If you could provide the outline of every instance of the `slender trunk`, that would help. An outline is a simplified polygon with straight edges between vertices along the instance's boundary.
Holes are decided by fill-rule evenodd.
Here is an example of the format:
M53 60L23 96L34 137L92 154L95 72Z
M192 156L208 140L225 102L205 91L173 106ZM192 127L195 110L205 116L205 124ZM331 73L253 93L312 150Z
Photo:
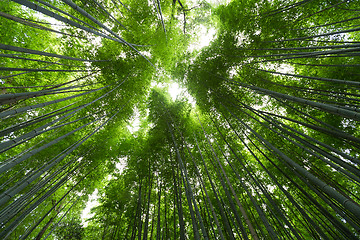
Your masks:
M163 18L162 10L161 9L161 5L159 0L156 0L158 6L158 10L160 17L161 22L164 30L165 36L166 34L166 30Z
M286 47L280 48L275 47L271 48L238 48L239 50L244 51L285 51L304 50L323 49L338 49L360 47L360 44L343 44L341 45L334 45L316 46L296 47ZM291 52L288 54L302 54L307 55L305 54L313 53L311 52ZM254 58L256 56L255 54ZM266 56L268 55L263 55Z
M70 104L55 110L51 112L49 112L41 116L33 118L24 122L21 122L19 123L8 127L3 130L0 131L0 135L1 137L6 136L14 132L25 128L43 121L50 119L54 117L60 116L60 115L70 111L70 110L75 109L77 107L66 110L63 110L67 108L68 108L78 103L79 102L72 102Z
M23 181L19 184L17 184L13 187L3 192L0 196L0 206L5 204L6 203L13 197L25 188L32 182L39 177L44 173L56 165L67 156L76 149L84 142L87 140L96 133L100 129L110 121L117 115L120 110L119 109L116 113L109 118L92 132L86 135L86 136L79 140L63 151L55 157L48 163L35 172L32 176L28 178L23 183Z
M63 0L63 1L75 10L79 12L82 15L89 19L95 23L99 26L107 31L118 39L120 40L120 42L128 46L141 56L154 67L155 67L148 59L131 44L126 41L117 34L100 22L95 18L89 14L88 13L73 2L70 0ZM18 1L20 0L15 0Z
M20 136L8 141L1 143L0 144L0 149L6 149L5 151L30 139L40 134L40 132L43 133L57 128L61 126L56 126L51 128L47 128L50 126L62 120L67 118L95 102L103 98L112 92L120 86L125 80L122 82L114 88L96 99L90 102L78 107L73 111L62 116L44 125L37 128L32 131Z
M316 12L306 16L299 19L295 20L295 24L297 22L299 22L310 17L318 14L325 11L335 7L341 4L348 2L349 1L346 0L339 2L335 4L331 5Z
M183 217L183 213L181 196L182 190L178 188L181 186L178 186L179 182L179 173L177 173L177 176L175 180L175 173L173 173L174 186L175 190L174 188L176 199L176 201L178 212L179 221L180 229L179 235L181 240L185 240L185 225Z
M74 129L74 130L67 133L58 138L51 141L38 148L33 150L14 160L5 165L0 166L0 174L10 169L20 163L31 157L37 153L55 144L60 142L61 140L74 133L99 120L100 119L97 119L95 120L85 124L78 128Z
M223 205L220 201L214 184L212 179L210 175L205 161L202 154L198 143L196 139L196 141L197 147L199 151L201 158L202 161L207 175L213 191L216 201L218 205L218 209L220 210L221 219L225 226L224 226L227 233L228 233L227 238L234 239L234 237L229 223L227 219ZM219 234L221 231L219 227L219 229Z
M356 120L360 120L360 114L356 112L343 109L327 104L310 101L302 98L292 96L277 92L262 88L256 86L250 85L236 81L231 80L227 80L230 82L243 87L254 90L254 91L262 93L273 97L277 97L295 102L305 105L306 105L326 111L331 113L349 118Z
M98 2L96 0L92 0L95 4L101 8L103 12L105 12L107 16L108 16L112 19L122 27L126 30L128 31L129 30L114 17Z
M35 240L41 240L42 237L48 228L52 223L53 222L55 217L51 217L49 220L39 233L36 237Z
M262 183L257 180L256 176L254 177L252 171L247 168L251 167L246 167L243 163L242 166L250 177L261 190L269 201L276 211L284 221L285 222L284 224L280 223L282 227L284 225L289 226L289 227L293 233L297 238L297 239L301 239L301 238L292 226L292 225L283 214L282 212L277 205L270 196L267 191L262 185ZM217 130L231 151L231 152L235 153L234 151L223 135L218 127L215 123L213 119L212 120L213 122L217 129ZM224 157L234 172L236 172L234 168L228 159L228 158L222 150L218 144L217 145L218 147L222 153ZM224 175L227 181L230 188L234 191L225 173L224 171ZM253 155L256 159L257 158L254 153ZM233 192L233 195L236 196L235 192ZM251 148L247 150L251 151ZM215 143L217 143L216 140Z
M141 187L140 186L139 201L139 214L138 227L138 231L137 236L138 234L138 240L141 240L142 234L142 229L143 217L142 219L143 213L143 206L142 208L143 202L143 195L141 191ZM144 191L146 197L146 185ZM142 183L142 180L141 181Z
M216 160L217 162L215 163L211 162L215 168L216 171L219 177L221 185L222 185L231 208L240 227L242 231L242 234L245 239L248 239L247 233L244 230L243 225L237 211L232 198L231 197L227 187L223 179L222 175L224 176L229 187L234 197L235 198L239 208L241 209L242 207L236 193L235 192L233 188L221 163L211 143L207 134L206 133L204 128L202 128L202 129L207 140L207 142L210 147L212 154ZM249 229L251 229L253 225L248 225ZM258 239L257 238L256 234L254 239ZM221 169L222 174L221 176L220 170Z
M26 71L27 73L30 72L86 72L91 71L88 69L79 70L75 70L57 69L52 69L34 68L16 68L4 67L0 67L0 71ZM51 65L53 65L52 63ZM46 67L48 67L47 65ZM8 75L7 77L9 77Z
M360 176L360 170L359 170L354 166L338 158L311 144L299 137L286 130L279 126L279 124L283 124L269 117L267 117L263 115L260 115L256 112L260 112L250 107L246 107L258 116L271 124L275 125L277 129L281 130L282 132L286 133L292 137L306 146L310 147L310 148L326 157L354 174L356 175L354 176L350 175L347 171L342 170L336 165L335 165L327 160L318 155L313 153L313 152L301 145L284 136L281 132L268 128L272 131L288 140L311 154L318 157L322 160L336 169L341 171L348 176L352 178L360 183L360 179L355 176ZM253 119L263 126L267 128L269 127L257 119L239 108L237 108L251 118ZM291 127L287 128L291 129Z
M117 1L126 9L131 12L130 9L119 0Z
M132 229L131 237L130 239L134 240L136 237L136 230L138 225L137 225L141 220L141 193L142 183L142 179L140 179L137 201L136 209L135 213L134 222L132 225L133 228Z
M260 14L264 16L260 16L262 17L269 17L287 11L296 7L298 7L312 1L313 0L304 0L292 4L281 7L275 10L272 10L268 12Z
M70 17L71 18L76 20L77 21L81 22L81 23L90 27L93 29L98 31L98 29L97 29L93 26L78 18L58 8L53 6L50 4L44 1L40 0L35 0L38 2L52 9L65 15Z
M57 62L47 61L36 59L28 58L17 56L13 54L0 54L0 57L16 59L19 59L28 61L32 61L37 62L50 64L62 66L73 67L82 67L84 68L88 66L80 65L73 65L61 63ZM33 87L37 87L35 86L29 86L29 88ZM25 87L21 87L19 88L23 88ZM0 13L1 15L1 11Z
M304 40L312 38L324 37L329 36L340 34L355 32L360 31L360 28L352 28L354 29L350 29L339 31L333 32L320 34L309 36L300 37L296 38L280 40L270 41L263 41L266 42L270 42L268 43L275 42L280 42L295 41Z
M155 224L156 207L156 206L154 203L152 218L151 219L151 228L150 235L150 239L153 239L153 232Z
M359 164L360 162L359 160L348 155L340 152L339 150L335 149L332 147L313 138L312 138L305 134L301 132L300 132L293 128L276 120L273 118L271 118L273 122L278 124L278 126L283 126L283 127L288 129L293 132L298 134L305 138L318 144L321 146L326 148L334 152L347 159L356 164ZM261 112L265 118L265 115L263 114L266 114L266 116L274 116L286 119L287 120L294 122L294 121L297 122L296 120L290 119L272 114L263 112ZM336 132L332 135L335 136L343 137L345 135L338 133L336 136ZM301 122L298 123L305 126L307 126L308 125ZM330 156L330 154L326 152L323 151L327 156ZM317 149L319 149L322 151L320 148L317 147ZM271 117L267 117L268 119ZM343 160L339 160L341 161L343 162ZM334 160L337 161L339 161L338 160Z
M200 173L199 170L196 165L195 160L189 148L187 143L180 130L177 128L180 133L180 135L183 141L184 142L188 152L191 157L193 163L195 167L196 172L200 180L201 185L202 185L205 190L206 194L207 194L206 188ZM202 229L204 236L204 238L206 239L208 238L208 234L202 221L201 222ZM221 228L220 230L222 238L223 240L223 236L221 230ZM217 222L216 214L215 217L215 218ZM208 200L210 201L209 198ZM200 215L199 213L197 214ZM200 211L196 211L198 212ZM211 205L211 202L210 203ZM211 206L212 208L212 205ZM201 217L200 218L201 220Z
M210 199L207 191L203 180L199 171L197 170L199 172L198 174L201 182L203 186L204 191L206 196L206 198L209 204L211 212L218 230L220 237L222 240L226 239L224 237L223 231L222 233L221 227L215 212L214 208ZM195 140L197 145L201 159L204 161L203 158L202 154L199 147L198 146L199 146L195 135ZM198 169L198 168L195 161L193 162L196 169Z
M62 220L69 212L76 204L79 199L80 199L81 195L76 199L76 200L64 214L61 218L55 225L51 230L46 236L44 239L45 240L50 236L50 235L57 227Z
M182 179L184 184L186 196L187 198L189 209L192 220L192 222L194 233L194 238L196 239L200 239L200 236L198 231L197 222L195 218L193 206L193 204L195 205L197 204L191 200L192 192L190 184L188 180L187 172L185 168L180 154L178 148L178 146L175 140L172 128L169 123L168 125L169 131L170 131L173 143L174 143L175 149L177 156L178 161L180 166Z
M150 213L150 202L151 198L152 184L152 180L150 176L150 166L149 169L149 179L148 177L149 184L148 182L149 187L147 201L147 205L146 216L144 225L143 240L147 240L148 234L149 217Z
M21 52L31 54L39 55L43 56L52 57L63 59L78 61L96 62L97 61L107 61L105 60L89 60L85 59L77 58L61 55L45 52L29 49L13 46L2 44L0 44L0 49L10 51ZM17 1L19 0L15 0L13 1ZM20 0L22 1L24 0Z
M326 24L318 25L316 26L303 28L291 29L289 29L295 31L308 30L318 28L329 26L337 24L346 22L355 20L360 19L360 17L353 17L351 18L335 22L328 23Z
M6 239L14 230L28 214L37 207L44 201L53 193L67 181L71 173L69 173L64 177L57 183L44 195L40 198L27 209L16 219L9 224L0 234L0 237L3 237L1 238Z
M53 12L31 2L27 0L11 0L29 8L39 12L50 17L62 22L83 30L87 32L92 33L98 36L112 40L120 43L124 43L125 42L115 38L113 38L93 29L84 26L79 24L79 23L73 21ZM77 60L80 61L90 61L88 60ZM107 61L105 60L95 60L98 61ZM74 60L76 59L71 59Z
M22 18L17 17L3 12L0 12L0 16L1 16L14 21L25 25L43 30L60 34L72 37L86 39L83 37L74 35L65 33L49 28L43 26L26 20Z
M161 230L161 216L160 214L161 210L160 206L161 208L161 197L162 183L160 179L159 183L160 187L159 185L158 201L158 206L157 210L158 208L157 221L157 227L156 240L160 240Z
M353 48L349 49L332 50L322 51L311 52L295 53L289 53L277 54L261 55L245 56L248 58L268 58L277 57L277 58L261 60L262 61L253 61L246 63L241 64L244 66L256 63L277 62L285 62L284 60L294 59L311 58L316 58L316 59L320 58L341 57L341 58L359 56L358 52L360 48ZM242 57L244 56L233 55L229 55L229 57L233 57L238 58L238 57Z
M103 89L109 87L109 85L107 86L96 89L83 93L59 99L53 100L51 101L38 104L24 107L12 110L4 111L5 112L0 112L0 118L4 118L8 116L13 115L35 109L42 107L48 106L53 104L65 101L82 96L98 91Z
M349 85L360 86L360 82L350 81L343 80L337 79L323 78L319 77L315 77L300 75L287 73L283 73L279 72L266 70L262 69L257 69L250 67L252 69L256 70L270 73L279 75L295 77L300 78L310 79L324 81L338 83L345 84Z
M73 121L68 122L51 127L47 128L49 129L42 130L44 125L43 126L28 133L20 136L14 139L6 141L2 143L0 143L0 153L6 152L7 151L21 144L22 144L35 137L46 132L57 129L70 124L75 123L84 119L88 117L89 116L85 116L80 118ZM63 116L45 125L49 125L55 121L60 119L61 121L64 116Z
M312 174L304 168L295 162L290 158L269 142L262 137L248 125L241 120L228 109L224 106L237 120L258 138L261 142L275 153L279 157L277 158L281 160L288 164L312 183L320 188L329 196L335 199L348 210L358 216L360 216L360 206L351 199L347 198L319 179Z
M43 179L38 182L27 192L15 200L10 204L4 208L0 212L0 218L1 222L8 222L29 204L43 193L46 192L46 189L65 175L73 172L77 170L81 165L76 163L77 158L73 158L65 164L59 169L58 169L48 176L44 176ZM76 164L72 167L70 166Z
M17 99L15 100L25 99L51 94L55 94L63 92L66 92L66 90L77 89L75 88L80 88L80 89L85 87L89 85L78 85L76 86L71 86L62 88L54 89L50 89L32 92L13 93L1 94L0 97L0 103L2 104L6 104L6 101L8 100Z

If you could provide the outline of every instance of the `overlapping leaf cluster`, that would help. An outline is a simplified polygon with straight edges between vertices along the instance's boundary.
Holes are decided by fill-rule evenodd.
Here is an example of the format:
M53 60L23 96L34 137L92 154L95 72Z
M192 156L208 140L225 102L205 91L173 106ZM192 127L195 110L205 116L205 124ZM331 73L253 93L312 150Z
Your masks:
M85 239L358 239L360 227L359 186L360 182L359 157L359 33L358 1L247 1L235 0L216 6L206 2L178 1L99 0L83 1L6 0L0 3L0 29L1 111L0 148L1 156L0 237L6 239L45 238ZM189 47L202 25L218 28L216 35L208 47L192 52ZM182 95L173 101L163 86L173 80L179 81L196 101L196 108ZM81 223L80 214L94 189L99 189L99 202L85 228ZM134 132L127 127L134 115L140 115L140 129Z

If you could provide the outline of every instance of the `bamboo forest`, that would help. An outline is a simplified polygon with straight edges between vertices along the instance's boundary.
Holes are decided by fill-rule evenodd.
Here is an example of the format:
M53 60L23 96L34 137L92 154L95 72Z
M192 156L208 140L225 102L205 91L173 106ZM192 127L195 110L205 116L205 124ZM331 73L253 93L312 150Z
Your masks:
M360 239L360 1L356 0L0 0L0 239L60 239L108 240L112 239L147 240L189 239L302 240Z

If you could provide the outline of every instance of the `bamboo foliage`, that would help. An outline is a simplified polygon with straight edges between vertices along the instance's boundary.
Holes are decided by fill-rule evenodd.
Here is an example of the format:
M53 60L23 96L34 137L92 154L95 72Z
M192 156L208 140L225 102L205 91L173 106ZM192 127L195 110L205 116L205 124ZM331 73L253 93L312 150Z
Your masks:
M250 1L234 0L224 4L215 4L204 1L177 1L99 0L85 1L5 0L0 3L0 96L0 238L5 239L67 239L71 236L77 239L357 239L360 235L359 102L360 67L358 1ZM203 28L217 29L208 46L194 50L193 45ZM98 205L92 209L92 217L85 222L80 216L95 188L98 192ZM166 85L175 80L185 90L175 100L168 94ZM139 115L140 129L134 130L129 125Z

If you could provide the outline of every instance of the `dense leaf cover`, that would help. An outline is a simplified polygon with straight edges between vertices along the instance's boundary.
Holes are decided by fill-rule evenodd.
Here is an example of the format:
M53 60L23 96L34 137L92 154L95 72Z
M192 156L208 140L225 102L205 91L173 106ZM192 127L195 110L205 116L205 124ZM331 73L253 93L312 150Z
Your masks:
M360 31L359 1L301 0L234 0L230 1L170 0L1 0L0 5L0 175L0 239L280 239L358 239L360 235L360 103ZM98 191L98 205L92 209L92 217L85 221L80 216L94 190ZM213 29L216 33L208 46L199 49L193 46L204 40L201 31ZM185 90L174 100L168 93L169 83L177 82ZM131 126L133 121L139 121L139 128L134 130Z

